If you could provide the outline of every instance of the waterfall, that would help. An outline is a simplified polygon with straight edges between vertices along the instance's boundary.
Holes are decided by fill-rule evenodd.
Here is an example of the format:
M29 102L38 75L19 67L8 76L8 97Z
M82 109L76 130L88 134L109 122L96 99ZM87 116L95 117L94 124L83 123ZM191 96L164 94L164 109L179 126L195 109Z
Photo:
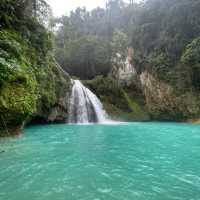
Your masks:
M102 123L106 121L107 115L103 108L102 104L96 95L93 93L87 88L78 80L74 80L73 83L72 91L70 99L69 113L69 117L68 122L71 123L88 123L93 122Z

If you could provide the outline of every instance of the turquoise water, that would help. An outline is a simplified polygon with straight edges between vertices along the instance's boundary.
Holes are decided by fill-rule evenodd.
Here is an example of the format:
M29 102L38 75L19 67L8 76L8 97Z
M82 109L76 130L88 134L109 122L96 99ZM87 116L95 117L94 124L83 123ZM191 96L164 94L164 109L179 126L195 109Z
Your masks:
M165 123L128 123L130 124L112 125L86 125L82 126L74 125L59 125L33 126L25 129L24 134L20 137L0 139L0 151L6 151L0 154L0 199L3 200L200 200L200 126L196 125Z

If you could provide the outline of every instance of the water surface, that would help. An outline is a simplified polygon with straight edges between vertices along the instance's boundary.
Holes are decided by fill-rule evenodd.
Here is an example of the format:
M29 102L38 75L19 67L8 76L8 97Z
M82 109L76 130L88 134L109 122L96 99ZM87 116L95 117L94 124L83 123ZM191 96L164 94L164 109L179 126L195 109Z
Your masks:
M200 126L196 125L169 123L128 123L130 124L108 125L86 125L82 126L74 125L59 125L33 126L25 129L24 134L19 137L13 138L6 138L0 139L0 173L0 199L5 200L115 200L200 200Z

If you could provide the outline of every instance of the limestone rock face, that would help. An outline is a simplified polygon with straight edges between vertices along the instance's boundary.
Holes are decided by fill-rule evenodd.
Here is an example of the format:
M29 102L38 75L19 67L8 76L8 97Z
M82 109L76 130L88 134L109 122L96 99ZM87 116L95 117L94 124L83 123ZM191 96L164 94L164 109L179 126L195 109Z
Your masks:
M123 88L129 88L129 91L133 91L137 89L139 92L141 97L143 96L145 104L145 107L149 114L151 120L177 121L184 121L199 118L200 112L200 99L198 94L192 88L192 86L184 83L178 84L183 86L181 88L175 84L171 84L157 77L157 74L154 72L150 72L148 68L147 63L140 66L135 67L132 61L134 58L134 49L129 48L125 57L120 54L116 55L113 61L113 76L117 81L119 86ZM130 98L134 99L137 98L138 94L134 95ZM188 80L188 77L185 77L185 80ZM176 80L177 82L180 80Z
M131 62L133 51L130 47L127 51L126 49L125 51L127 55L127 56L124 57L121 53L116 53L115 57L112 59L113 67L113 76L117 78L118 83L122 86L130 86L136 78L136 76L137 74L135 69Z
M140 79L143 91L145 96L146 102L147 107L153 119L159 120L180 121L186 120L190 118L194 118L199 115L200 109L198 101L198 97L193 93L189 91L187 92L179 92L173 87L159 80L158 80L149 73L145 71L140 74Z
M69 100L69 93L70 92L66 91L66 95L65 97L61 97L56 105L50 109L49 116L48 114L47 121L50 122L66 122L68 118L68 114Z

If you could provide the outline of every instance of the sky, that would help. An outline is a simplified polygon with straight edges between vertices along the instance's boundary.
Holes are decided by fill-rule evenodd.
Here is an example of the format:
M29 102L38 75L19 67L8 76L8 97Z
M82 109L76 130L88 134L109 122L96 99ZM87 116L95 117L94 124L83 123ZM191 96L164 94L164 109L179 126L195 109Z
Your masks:
M88 10L92 10L93 8L100 7L105 7L106 1L108 0L47 0L47 1L50 5L52 7L54 16L60 16L65 14L69 14L71 10L75 10L78 7L84 7L84 5L87 9ZM125 2L129 2L129 0L125 0Z

